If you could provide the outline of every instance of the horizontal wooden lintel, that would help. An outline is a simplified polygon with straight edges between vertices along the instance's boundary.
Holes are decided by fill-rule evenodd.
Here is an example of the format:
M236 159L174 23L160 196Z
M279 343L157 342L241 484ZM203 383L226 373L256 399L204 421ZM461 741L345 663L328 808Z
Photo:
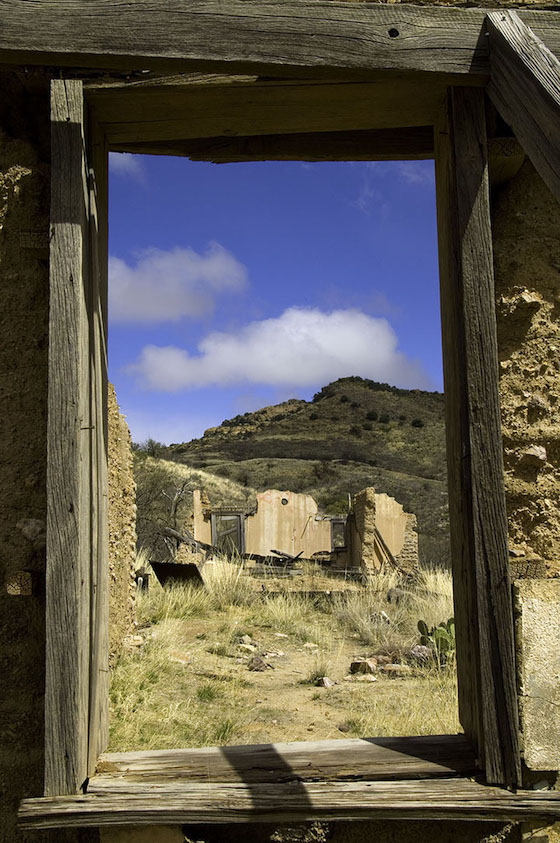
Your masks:
M488 46L484 31L485 10L311 0L194 0L136 0L126 5L118 0L77 0L55 4L50 0L4 0L0 5L0 61L10 63L137 71L219 70L278 75L366 72L379 69L406 70L471 77L488 77ZM560 49L560 34L556 12L522 11L520 15L554 53Z
M29 829L196 823L296 822L379 818L394 819L441 819L503 821L518 821L536 818L560 818L560 793L545 791L526 791L515 793L462 778L389 781L334 782L255 784L196 782L183 781L156 784L122 781L112 793L89 793L84 795L23 800L19 816L21 827Z

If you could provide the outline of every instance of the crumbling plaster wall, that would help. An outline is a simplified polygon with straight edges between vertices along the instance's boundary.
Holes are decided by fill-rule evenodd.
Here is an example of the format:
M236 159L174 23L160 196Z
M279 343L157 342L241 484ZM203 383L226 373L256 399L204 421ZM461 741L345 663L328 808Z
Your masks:
M305 558L310 558L314 553L331 550L331 520L318 520L318 508L313 496L286 491L268 490L257 495L257 511L245 520L245 533L246 551L254 554L266 555L273 549L296 555L302 553Z
M494 198L493 219L501 400L507 504L511 547L516 556L512 558L516 575L560 575L560 210L560 205L550 193L530 163L526 162L517 176L501 189Z
M121 653L124 639L133 627L135 586L134 579L136 548L136 486L133 475L132 443L129 429L124 416L120 413L113 385L109 383L108 400L108 540L109 562L109 642L111 663Z
M77 839L74 832L21 833L16 829L16 813L20 798L43 794L44 740L45 593L46 447L48 325L48 243L50 179L50 145L48 81L34 72L0 73L0 276L2 280L2 306L0 310L0 397L2 409L0 418L0 843L68 843ZM14 587L18 578L30 579L32 589Z

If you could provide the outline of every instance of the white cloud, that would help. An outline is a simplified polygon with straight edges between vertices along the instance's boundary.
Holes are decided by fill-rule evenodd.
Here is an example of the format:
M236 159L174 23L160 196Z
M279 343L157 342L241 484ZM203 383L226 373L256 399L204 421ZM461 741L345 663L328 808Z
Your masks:
M129 177L138 181L144 181L145 177L145 170L142 162L139 156L129 153L109 153L109 168L110 172L118 176Z
M427 185L433 183L435 177L433 161L429 160L422 161L404 161L399 163L398 168L399 174L402 180L410 184L419 185Z
M135 265L130 265L120 258L109 257L109 314L112 321L124 323L153 323L165 321L176 321L184 317L200 317L213 312L217 294L241 292L247 285L247 269L232 254L217 243L212 242L204 253L200 254L189 248L176 247L168 251L152 248L141 252Z
M327 313L317 309L292 307L278 317L249 323L236 334L212 332L199 343L197 356L175 346L161 347L150 345L144 348L137 362L127 369L146 388L170 392L206 386L250 383L297 387L320 385L344 376L358 375L408 388L429 388L432 384L420 365L398 350L398 338L386 319L369 316L357 310L337 310Z

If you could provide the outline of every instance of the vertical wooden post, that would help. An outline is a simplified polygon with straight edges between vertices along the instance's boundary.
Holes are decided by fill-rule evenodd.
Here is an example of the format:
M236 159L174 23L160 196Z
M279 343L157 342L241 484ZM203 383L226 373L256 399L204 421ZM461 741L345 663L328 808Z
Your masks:
M107 355L108 184L108 154L105 136L92 114L88 111L88 171L89 205L90 339L92 445L91 460L92 505L91 518L92 551L91 560L91 642L88 765L88 774L93 775L100 754L106 747L108 739L109 655L109 579L108 556L108 504Z
M46 673L45 710L45 795L71 794L78 791L87 776L90 638L91 482L91 442L87 243L88 233L88 195L84 151L85 145L82 82L55 79L51 84L51 166L50 277L47 476Z
M512 605L508 569L508 539L504 489L498 375L491 223L490 218L484 94L481 88L449 88L440 122L435 129L436 172L446 410L449 501L455 599L460 719L467 735L476 743L488 782L514 786L520 782L520 770Z

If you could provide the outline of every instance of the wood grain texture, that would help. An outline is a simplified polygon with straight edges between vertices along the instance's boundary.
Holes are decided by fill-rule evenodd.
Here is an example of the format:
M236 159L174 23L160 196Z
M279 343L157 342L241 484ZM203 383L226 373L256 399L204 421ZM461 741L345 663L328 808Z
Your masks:
M498 360L495 315L492 240L490 217L484 93L476 89L451 88L444 113L435 133L438 218L446 406L448 477L456 618L460 716L467 735L477 743L488 781L516 787L520 779L512 604L508 570L507 522L505 503L498 380Z
M89 227L90 320L89 324L92 438L91 480L92 484L91 534L92 538L91 573L91 648L88 755L88 774L93 775L99 755L107 746L109 719L109 577L108 556L107 399L107 297L108 227L108 157L106 140L93 115L88 114L88 151Z
M81 82L57 80L51 83L51 184L49 364L47 484L46 668L45 715L45 793L54 795L77 792L87 776L90 623L91 483L91 427L89 393L89 329L88 325L87 252L88 199L84 155L84 120Z
M553 194L560 200L560 63L556 57L514 11L491 12L487 19L490 47L491 78L488 90L489 95L501 115L511 126L541 176Z
M236 0L144 0L124 5L118 0L34 0L33 4L22 0L4 0L0 6L0 57L4 62L68 66L86 68L154 70L222 70L272 75L311 72L368 71L378 69L417 70L479 78L488 74L487 46L482 33L485 10L383 5L299 0L262 0L249 3ZM522 17L555 52L559 45L554 12L522 12Z
M364 83L317 83L256 82L230 84L200 83L146 86L89 88L87 94L88 101L94 107L112 148L131 142L172 141L198 138L227 137L369 129L386 129L432 125L443 100L446 88L434 80L402 78L384 75L375 81Z
M356 739L203 748L105 754L99 759L98 772L89 785L95 792L110 791L118 779L141 782L178 780L224 782L229 781L266 783L298 780L407 779L438 776L467 775L476 771L475 758L471 743L462 734L420 737Z
M87 794L81 796L23 800L19 811L20 826L29 829L93 826L148 825L191 823L272 822L299 822L317 820L372 819L464 819L516 821L538 817L560 818L560 793L547 791L525 791L514 793L463 779L427 779L418 781L380 782L330 782L274 784L202 783L182 782L150 787L124 783L112 794Z
M195 139L190 141L153 142L113 146L114 150L130 151L142 153L185 156L192 160L219 163L278 160L308 161L312 162L334 160L344 161L369 160L387 161L392 160L413 160L433 158L433 131L431 126L410 129L361 131L354 132L306 133L283 135L267 135L231 138L225 137Z

